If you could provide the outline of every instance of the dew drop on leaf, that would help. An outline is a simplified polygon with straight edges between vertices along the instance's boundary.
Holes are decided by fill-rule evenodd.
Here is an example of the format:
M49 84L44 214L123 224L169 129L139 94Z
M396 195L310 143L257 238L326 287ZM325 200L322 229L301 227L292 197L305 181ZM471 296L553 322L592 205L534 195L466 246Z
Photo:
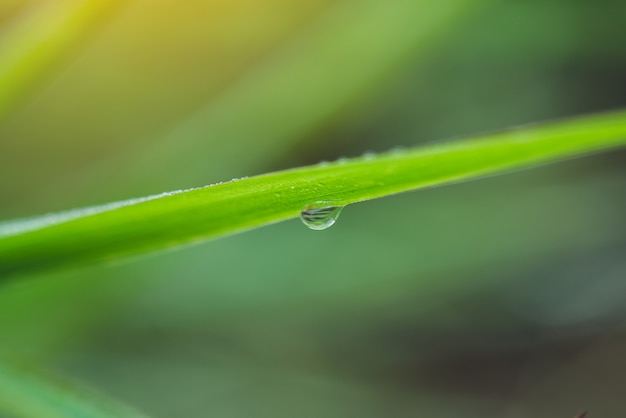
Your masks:
M309 229L316 230L324 230L332 226L336 221L344 206L331 206L321 203L323 204L314 204L306 206L300 213L300 217L302 221Z

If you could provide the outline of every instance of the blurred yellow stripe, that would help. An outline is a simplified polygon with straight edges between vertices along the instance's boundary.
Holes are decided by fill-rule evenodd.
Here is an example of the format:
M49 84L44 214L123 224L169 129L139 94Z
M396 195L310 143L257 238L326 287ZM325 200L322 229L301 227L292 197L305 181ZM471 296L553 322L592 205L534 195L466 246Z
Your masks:
M0 37L0 120L47 74L53 66L75 46L94 25L101 18L114 6L119 5L120 0L62 0L41 2L35 5L16 21L6 27Z
M460 17L483 0L343 0L336 3L310 27L254 68L220 97L214 99L164 136L153 142L152 149L141 148L139 155L125 154L126 161L116 164L117 173L136 182L154 183L154 167L169 174L160 183L160 189L182 188L204 184L226 178L262 172L267 165L281 156L280 152L341 117L344 112L393 79L394 75L406 60L417 57L431 46L436 36L455 24Z

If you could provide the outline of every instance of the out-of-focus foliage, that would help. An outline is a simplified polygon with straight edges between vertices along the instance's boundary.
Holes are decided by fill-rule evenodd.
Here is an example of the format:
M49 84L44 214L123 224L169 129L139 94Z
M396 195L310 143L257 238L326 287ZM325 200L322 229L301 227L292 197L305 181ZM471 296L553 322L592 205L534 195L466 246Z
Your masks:
M39 361L58 367L156 416L292 417L301 416L569 417L586 408L591 417L624 415L620 390L624 374L623 345L626 227L624 154L619 152L506 176L377 201L349 208L333 229L315 234L294 221L128 264L55 274L3 286L0 293L0 350L5 357ZM0 136L0 217L5 219L193 186L309 163L503 128L508 126L624 106L626 62L625 2L613 0L497 2L466 0L185 1L124 0L42 73L1 121ZM71 0L12 0L0 2L1 41L41 8Z
M119 405L114 401L92 391L80 389L74 384L48 376L41 372L6 364L0 364L0 410L3 414L9 412L13 416L26 418L141 418L145 416L125 406Z

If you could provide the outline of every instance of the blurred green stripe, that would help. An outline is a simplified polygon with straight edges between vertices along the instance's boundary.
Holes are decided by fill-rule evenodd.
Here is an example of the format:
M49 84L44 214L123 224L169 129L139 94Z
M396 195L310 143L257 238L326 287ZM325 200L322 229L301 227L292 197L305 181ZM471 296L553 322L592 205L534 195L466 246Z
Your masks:
M0 365L0 413L9 413L13 416L25 418L140 418L145 416L117 402L106 398L102 395L77 386L56 377L47 376L42 373L11 365L5 363Z

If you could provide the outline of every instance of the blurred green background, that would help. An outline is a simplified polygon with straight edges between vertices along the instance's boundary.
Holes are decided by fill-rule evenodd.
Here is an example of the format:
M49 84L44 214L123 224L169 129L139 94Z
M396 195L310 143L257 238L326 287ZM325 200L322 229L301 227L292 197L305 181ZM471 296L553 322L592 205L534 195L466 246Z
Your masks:
M486 179L391 197L346 208L336 226L325 232L312 232L295 220L195 246L112 265L30 277L0 287L0 357L46 364L158 417L438 417L567 418L586 408L591 418L626 416L623 392L626 387L626 152L618 151ZM0 219L15 218L207 184L295 166L500 129L515 125L617 108L626 105L626 1L545 0L509 1L477 0L186 0L1 0L0 11Z

